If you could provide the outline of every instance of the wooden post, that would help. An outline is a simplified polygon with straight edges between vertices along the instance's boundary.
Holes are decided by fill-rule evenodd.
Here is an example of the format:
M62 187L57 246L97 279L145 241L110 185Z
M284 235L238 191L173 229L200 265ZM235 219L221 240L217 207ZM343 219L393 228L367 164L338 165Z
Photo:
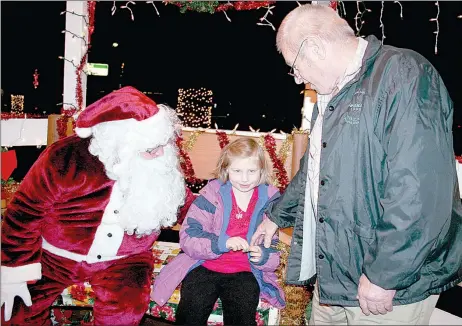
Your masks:
M302 117L301 130L306 130L310 131L311 125L311 119L315 103L316 103L316 93L315 91L311 89L310 84L306 84L305 86L304 95L304 99L302 113Z
M87 1L66 1L66 30L70 32L65 32L64 73L63 106L66 110L73 106L77 107L76 92L76 67L79 66L81 59L87 50L88 32L87 24L88 20ZM87 77L85 73L82 72L82 82L83 100L82 107L86 106ZM81 38L76 36L81 36Z

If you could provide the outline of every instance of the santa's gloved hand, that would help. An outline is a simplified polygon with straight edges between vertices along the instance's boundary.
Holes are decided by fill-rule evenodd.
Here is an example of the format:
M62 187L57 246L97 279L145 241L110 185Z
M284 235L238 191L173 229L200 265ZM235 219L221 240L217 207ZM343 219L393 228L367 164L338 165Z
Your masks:
M5 305L4 308L4 315L5 321L9 321L11 317L13 309L14 301L14 297L18 296L23 299L25 306L31 306L32 304L31 296L26 282L19 283L1 283L1 306Z

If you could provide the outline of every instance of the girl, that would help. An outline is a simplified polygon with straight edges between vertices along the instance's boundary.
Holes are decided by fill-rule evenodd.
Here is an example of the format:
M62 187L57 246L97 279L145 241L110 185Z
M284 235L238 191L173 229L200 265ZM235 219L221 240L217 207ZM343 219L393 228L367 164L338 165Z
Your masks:
M180 282L182 282L181 297L176 316L177 324L198 325L205 325L217 299L222 299L224 325L256 325L255 317L260 295L275 307L281 308L285 306L283 293L276 280L275 271L279 263L279 252L274 249L261 246L249 246L250 240L257 226L266 217L264 210L270 200L275 200L279 195L277 188L267 184L269 173L264 152L255 140L248 138L240 138L227 145L221 153L215 172L217 179L211 180L202 190L190 208L180 231L180 245L184 252L163 268L160 274L156 277L151 299L162 305L166 303Z

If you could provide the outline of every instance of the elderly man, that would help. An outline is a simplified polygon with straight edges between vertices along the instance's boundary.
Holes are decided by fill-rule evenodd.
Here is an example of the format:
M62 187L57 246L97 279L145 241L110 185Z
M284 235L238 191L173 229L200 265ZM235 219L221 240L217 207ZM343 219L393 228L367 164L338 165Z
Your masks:
M173 110L164 105L158 105L145 95L132 87L125 87L106 96L86 108L77 119L76 135L65 138L48 147L29 171L9 206L3 223L1 243L2 249L1 283L2 317L13 325L37 325L50 324L50 305L68 285L90 282L95 295L93 308L95 325L138 325L148 308L154 262L151 247L158 237L162 227L171 226L186 212L194 197L186 187L179 165L175 140L179 131L179 122Z
M267 209L270 220L260 225L251 243L255 244L264 241L267 247L278 227L294 227L287 277L288 283L299 284L316 283L310 324L427 324L439 293L462 281L462 212L458 189L453 149L452 126L453 106L443 82L433 65L416 52L384 45L373 36L364 39L355 37L353 29L328 6L303 5L289 13L280 26L277 36L277 45L297 83L309 83L319 96L313 114L310 144L301 162L300 169L279 201Z

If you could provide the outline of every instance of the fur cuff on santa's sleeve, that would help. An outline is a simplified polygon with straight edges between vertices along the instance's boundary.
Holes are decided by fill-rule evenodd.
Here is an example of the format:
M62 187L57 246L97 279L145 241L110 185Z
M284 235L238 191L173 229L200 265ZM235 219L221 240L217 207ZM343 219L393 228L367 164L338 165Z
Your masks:
M41 279L42 275L41 270L41 263L35 263L31 264L22 266L14 267L1 266L1 283L17 283L30 281L37 280Z

